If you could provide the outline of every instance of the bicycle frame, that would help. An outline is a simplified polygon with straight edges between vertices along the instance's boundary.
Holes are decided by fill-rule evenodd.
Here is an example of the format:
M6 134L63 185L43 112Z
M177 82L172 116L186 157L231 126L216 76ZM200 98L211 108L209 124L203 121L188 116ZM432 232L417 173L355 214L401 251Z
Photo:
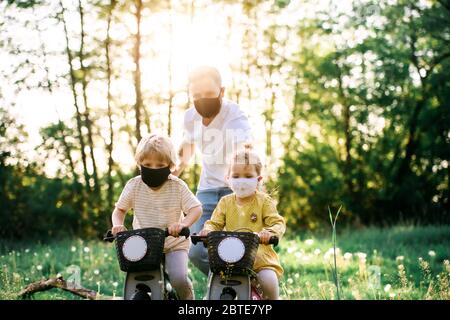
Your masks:
M165 271L164 258L157 269L134 272L126 272L123 294L124 300L166 300L172 297L172 298L177 299L176 293L173 291L169 291L166 286L170 284L168 277ZM113 242L116 238L109 229L103 239L104 241ZM190 233L188 228L183 228L179 235L188 238ZM169 234L166 228L165 232L166 238Z
M222 275L209 271L207 286L208 286L206 297L207 300L251 300L254 298L261 299L261 295L258 293L254 294L252 284L253 280L258 281L250 275ZM203 242L206 247L207 241L207 236L199 236L194 234L190 237L194 245L199 242ZM278 245L278 237L274 236L270 238L269 244ZM255 288L255 292L259 290Z

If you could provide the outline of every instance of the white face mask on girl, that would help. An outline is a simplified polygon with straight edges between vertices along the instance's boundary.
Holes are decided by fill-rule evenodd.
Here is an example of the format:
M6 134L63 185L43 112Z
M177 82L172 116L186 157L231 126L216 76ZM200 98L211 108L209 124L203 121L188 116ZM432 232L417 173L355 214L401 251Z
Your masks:
M242 198L250 196L256 191L258 183L258 177L253 177L255 178L230 178L229 181L230 187L232 190L238 197Z

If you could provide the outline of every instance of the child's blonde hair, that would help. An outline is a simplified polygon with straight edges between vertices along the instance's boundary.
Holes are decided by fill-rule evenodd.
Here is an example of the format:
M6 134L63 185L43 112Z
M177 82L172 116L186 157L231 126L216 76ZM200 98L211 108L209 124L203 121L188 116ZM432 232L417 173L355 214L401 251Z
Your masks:
M253 147L251 143L245 143L242 148L241 148L234 152L232 159L231 164L229 168L229 173L231 170L232 165L236 164L255 165L256 174L261 175L262 168L262 164L260 158L257 153L253 152Z
M136 161L140 166L146 157L147 158L150 154L154 153L158 155L160 159L168 163L171 168L175 166L177 162L177 155L174 147L170 139L166 136L154 133L142 138L138 145L136 149L135 158Z

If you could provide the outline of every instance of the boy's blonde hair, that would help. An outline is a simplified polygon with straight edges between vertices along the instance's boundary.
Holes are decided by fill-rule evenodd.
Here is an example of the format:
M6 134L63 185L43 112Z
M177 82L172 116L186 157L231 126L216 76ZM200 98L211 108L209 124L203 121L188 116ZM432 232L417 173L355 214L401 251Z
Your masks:
M160 159L168 163L171 168L175 166L177 162L177 155L174 147L170 139L166 136L154 133L142 138L138 145L136 149L135 158L136 162L140 165L150 154L154 153L158 155Z
M245 143L242 148L241 148L234 152L231 164L229 169L229 173L231 170L231 166L235 164L237 164L254 165L256 171L258 175L261 175L262 169L262 164L260 158L257 153L253 152L253 147L251 143Z

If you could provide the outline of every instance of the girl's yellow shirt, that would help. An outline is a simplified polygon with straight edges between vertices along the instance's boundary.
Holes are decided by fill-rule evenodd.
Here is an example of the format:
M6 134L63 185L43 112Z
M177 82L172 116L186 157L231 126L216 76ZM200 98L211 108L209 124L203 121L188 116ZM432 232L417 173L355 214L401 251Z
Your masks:
M219 231L223 230L230 231L246 231L259 232L266 229L281 239L285 231L286 227L285 220L278 212L274 201L268 194L257 191L253 200L241 206L237 204L235 193L222 197L212 214L211 219L205 222L204 229L211 231ZM278 256L271 245L260 245L257 252L254 265L254 269L257 273L262 269L271 269L275 271L280 278L283 273L283 269L280 263Z

